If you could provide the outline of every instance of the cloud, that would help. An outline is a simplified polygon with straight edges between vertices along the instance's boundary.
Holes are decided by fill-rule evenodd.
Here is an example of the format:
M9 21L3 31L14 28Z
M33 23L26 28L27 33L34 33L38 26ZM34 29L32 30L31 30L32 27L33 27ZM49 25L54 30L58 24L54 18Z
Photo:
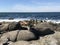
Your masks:
M34 4L40 6L38 5L45 6L57 6L58 5L59 7L60 3L60 2L59 2L53 1L55 2L51 1L49 2L48 0L46 1L35 1L37 0L33 1L35 0L30 1Z
M45 2L44 1L40 2L40 0L36 1L38 0L30 0L31 3L33 3L28 5L27 3L26 5L22 4L17 4L12 7L12 10L16 12L60 12L60 3L54 2L49 2L49 0Z
M17 4L18 5L13 6L12 10L16 12L60 12L60 6L30 6Z
M56 0L20 0L20 1L19 0L17 1L17 0L15 0L15 3L12 1L11 3L10 1L7 1L10 2L10 4L7 5L7 4L4 3L5 5L2 5L0 6L0 12L60 12L60 4L59 1ZM19 3L19 4L18 4ZM9 5L9 6L8 6Z
M3 8L1 9L0 7L0 12L60 12L60 6L54 6L56 5L52 6L40 6L42 5L38 6L33 6L29 5L31 6L25 5L18 4L14 5L12 7L8 8Z

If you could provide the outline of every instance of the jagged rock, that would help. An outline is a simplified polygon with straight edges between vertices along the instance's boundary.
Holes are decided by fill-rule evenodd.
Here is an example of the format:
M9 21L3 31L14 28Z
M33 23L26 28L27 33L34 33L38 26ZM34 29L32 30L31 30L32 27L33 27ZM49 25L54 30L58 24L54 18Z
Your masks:
M31 40L36 38L34 34L34 33L31 32L27 30L21 30L18 35L17 38L17 40L27 40L25 41L30 40Z
M25 41L18 41L16 42L8 45L29 45L29 42Z

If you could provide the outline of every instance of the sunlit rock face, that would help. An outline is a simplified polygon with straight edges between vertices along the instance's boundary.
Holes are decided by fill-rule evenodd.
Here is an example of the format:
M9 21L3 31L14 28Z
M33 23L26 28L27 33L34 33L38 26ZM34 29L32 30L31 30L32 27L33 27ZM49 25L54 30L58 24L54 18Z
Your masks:
M60 28L60 25L58 24L49 23L47 22L43 22L39 23L32 27L28 30L24 28L20 25L20 22L13 22L9 23L6 23L2 25L4 26L0 25L1 26L0 29L2 32L5 31L7 32L5 32L0 34L0 45L60 45L60 30L59 32ZM27 26L24 24L23 22L24 26ZM27 24L27 23L26 22L26 24ZM23 31L23 29L24 29L24 30Z
M10 45L29 45L29 42L25 41L17 41L17 42L9 44Z
M8 30L8 25L10 24L4 24L0 25L0 33Z
M21 30L18 35L17 38L17 40L26 40L24 41L28 40L32 40L36 38L34 34L34 33L31 32L27 30Z

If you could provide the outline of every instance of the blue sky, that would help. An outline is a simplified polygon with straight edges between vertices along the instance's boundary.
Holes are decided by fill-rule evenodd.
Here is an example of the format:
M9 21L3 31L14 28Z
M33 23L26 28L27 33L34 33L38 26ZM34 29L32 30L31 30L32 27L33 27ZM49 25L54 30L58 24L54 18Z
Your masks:
M0 0L0 12L60 12L60 0Z

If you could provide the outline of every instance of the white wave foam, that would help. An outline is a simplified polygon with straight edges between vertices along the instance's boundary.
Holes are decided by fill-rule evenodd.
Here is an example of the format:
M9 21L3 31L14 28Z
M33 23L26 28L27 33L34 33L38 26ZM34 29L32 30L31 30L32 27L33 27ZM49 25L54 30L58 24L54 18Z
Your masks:
M22 18L20 19L15 19L11 20L7 19L0 19L0 22L15 22L27 20L31 20L30 19Z
M29 19L25 18L21 18L19 19L15 19L11 20L7 19L0 19L0 22L17 22L27 20L31 20L28 18ZM60 20L45 20L46 22L58 23L60 23ZM43 20L43 21L44 21L44 20Z
M48 22L56 23L60 23L60 20L45 20Z

